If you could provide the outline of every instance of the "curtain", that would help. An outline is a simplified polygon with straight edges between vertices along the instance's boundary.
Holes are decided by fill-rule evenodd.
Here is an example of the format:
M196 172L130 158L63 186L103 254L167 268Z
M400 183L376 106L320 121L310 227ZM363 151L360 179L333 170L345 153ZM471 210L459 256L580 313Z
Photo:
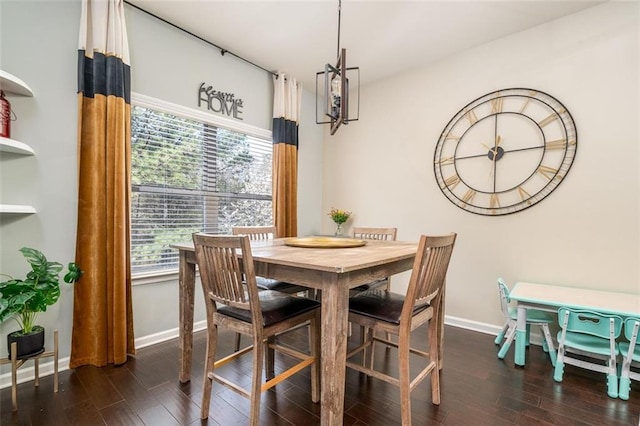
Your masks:
M274 77L274 99L272 132L273 146L273 211L274 223L277 229L279 237L292 237L297 236L297 178L298 126L302 93L302 85L293 78L281 73Z
M83 0L78 53L78 213L76 245L76 261L85 272L81 283L74 287L74 310L70 366L120 364L126 362L128 354L135 353L134 344L131 292L129 221L130 189L130 144L131 126L129 53L122 0Z

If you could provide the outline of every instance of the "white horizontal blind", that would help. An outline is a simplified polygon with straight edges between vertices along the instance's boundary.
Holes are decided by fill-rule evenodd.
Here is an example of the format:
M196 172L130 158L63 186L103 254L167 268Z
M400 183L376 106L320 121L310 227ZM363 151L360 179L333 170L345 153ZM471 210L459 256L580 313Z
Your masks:
M198 119L180 116L136 104L132 109L132 180L131 247L132 273L145 273L176 269L178 265L178 251L169 247L173 243L190 241L192 233L200 231L216 234L229 234L233 225L272 225L272 143L268 139L217 126Z

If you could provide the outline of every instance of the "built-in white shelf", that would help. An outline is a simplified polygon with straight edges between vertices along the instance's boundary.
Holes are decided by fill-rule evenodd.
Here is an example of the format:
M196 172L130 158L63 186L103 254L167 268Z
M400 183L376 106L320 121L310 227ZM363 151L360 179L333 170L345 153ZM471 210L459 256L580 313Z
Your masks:
M25 155L36 155L31 147L24 143L13 139L7 138L0 136L0 152L4 152Z
M0 70L0 89L6 94L18 95L32 97L33 93L29 86L23 81L17 77L5 71ZM23 155L35 155L33 149L24 143L10 138L0 137L0 152L13 153ZM36 210L34 207L27 205L5 204L0 204L0 214L35 214Z
M31 97L34 95L31 89L25 82L11 74L5 71L0 70L0 90L4 91L7 95L8 93Z
M32 214L36 213L36 209L34 207L26 205L0 204L0 214Z

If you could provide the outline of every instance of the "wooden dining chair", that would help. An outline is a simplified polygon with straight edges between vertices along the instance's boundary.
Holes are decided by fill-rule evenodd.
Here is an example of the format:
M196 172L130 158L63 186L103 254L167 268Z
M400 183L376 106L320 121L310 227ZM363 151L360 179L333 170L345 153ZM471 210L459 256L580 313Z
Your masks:
M619 399L628 400L631 386L631 380L640 381L640 372L631 370L631 366L638 367L640 364L640 345L638 345L638 335L640 327L640 318L633 317L629 317L624 320L624 334L628 342L623 341L619 342L619 347L622 358L622 364L619 382Z
M246 235L252 241L257 241L277 238L277 228L274 226L236 226L232 228L232 235ZM257 276L256 279L257 285L259 290L271 290L278 291L289 294L295 294L303 292L308 295L311 291L310 289L297 285L263 277ZM241 334L236 334L235 347L236 351L239 350L241 342Z
M618 344L616 340L620 335L622 327L622 317L585 310L578 310L565 307L558 309L558 318L561 328L558 334L558 350L554 374L554 380L560 383L563 379L564 365L567 364L594 371L606 373L607 377L607 394L612 398L618 398L618 385L617 358L620 352ZM600 364L595 360L601 360Z
M504 359L516 335L517 323L517 308L510 306L509 289L502 278L498 278L498 289L501 309L505 319L505 324L502 330L495 339L495 343L501 345L498 354L499 359ZM552 337L550 332L549 325L555 321L555 315L551 313L534 309L527 309L527 335L527 341L529 336L532 325L539 326L543 334L543 350L549 353L552 365L555 366L556 360L556 354Z
M372 240L395 241L397 233L397 228L365 227L354 227L352 231L352 237L357 239L366 240ZM350 290L350 294L353 295L359 292L384 287L388 292L390 289L390 276L382 279L367 283Z
M426 376L431 378L431 394L432 404L440 405L439 362L440 337L439 311L444 305L442 298L445 279L456 238L456 233L445 236L421 236L406 295L402 295L379 289L362 292L349 299L349 321L367 328L366 341L347 353L347 367L400 387L402 425L411 425L411 392ZM385 371L374 369L374 346L377 342L396 348L398 353L398 376L393 376ZM428 332L428 353L411 346L411 332L426 323ZM410 353L427 359L426 364L412 380L410 372ZM397 335L398 343L376 337L377 330ZM361 363L356 363L348 360L358 353L362 353ZM367 364L367 351L369 360Z
M277 230L275 226L236 226L232 228L232 235L246 235L252 241L264 240L277 238ZM309 289L305 287L272 279L261 277L256 277L258 288L262 290L273 290L291 294L303 292L307 292Z
M197 263L199 268L205 299L207 322L207 344L201 412L201 419L208 419L213 380L217 381L250 399L250 425L259 426L260 394L306 367L311 366L311 394L313 402L318 402L320 395L320 369L319 364L320 342L320 304L314 300L270 290L258 291L249 236L237 236L207 235L198 233L193 235ZM253 352L252 382L249 390L243 388L220 372L222 366L249 352ZM253 344L219 360L215 360L218 338L218 327L224 327L252 338ZM271 337L309 323L310 354L288 346L278 345ZM265 351L273 350L298 360L294 365L262 383L263 359ZM273 369L273 356L266 368Z

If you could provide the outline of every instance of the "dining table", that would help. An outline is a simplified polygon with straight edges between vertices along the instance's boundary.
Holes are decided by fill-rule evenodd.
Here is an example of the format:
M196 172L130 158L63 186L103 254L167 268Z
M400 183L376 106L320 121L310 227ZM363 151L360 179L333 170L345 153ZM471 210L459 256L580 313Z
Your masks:
M345 376L348 330L348 301L350 289L412 269L418 246L418 242L369 240L356 247L302 247L288 244L292 240L283 238L251 242L255 273L259 276L296 284L321 291L321 425L342 425L344 412ZM170 245L179 251L179 345L180 354L179 381L184 382L190 381L193 338L194 291L196 274L195 250L192 242ZM442 321L442 314L437 320ZM443 330L442 323L438 330Z
M640 294L636 294L561 285L549 283L538 283L521 281L516 283L510 293L509 298L517 303L517 320L514 359L514 363L519 366L525 366L526 358L526 321L528 309L533 309L557 312L560 307L589 310L601 313L619 315L623 317L634 316L640 316Z

